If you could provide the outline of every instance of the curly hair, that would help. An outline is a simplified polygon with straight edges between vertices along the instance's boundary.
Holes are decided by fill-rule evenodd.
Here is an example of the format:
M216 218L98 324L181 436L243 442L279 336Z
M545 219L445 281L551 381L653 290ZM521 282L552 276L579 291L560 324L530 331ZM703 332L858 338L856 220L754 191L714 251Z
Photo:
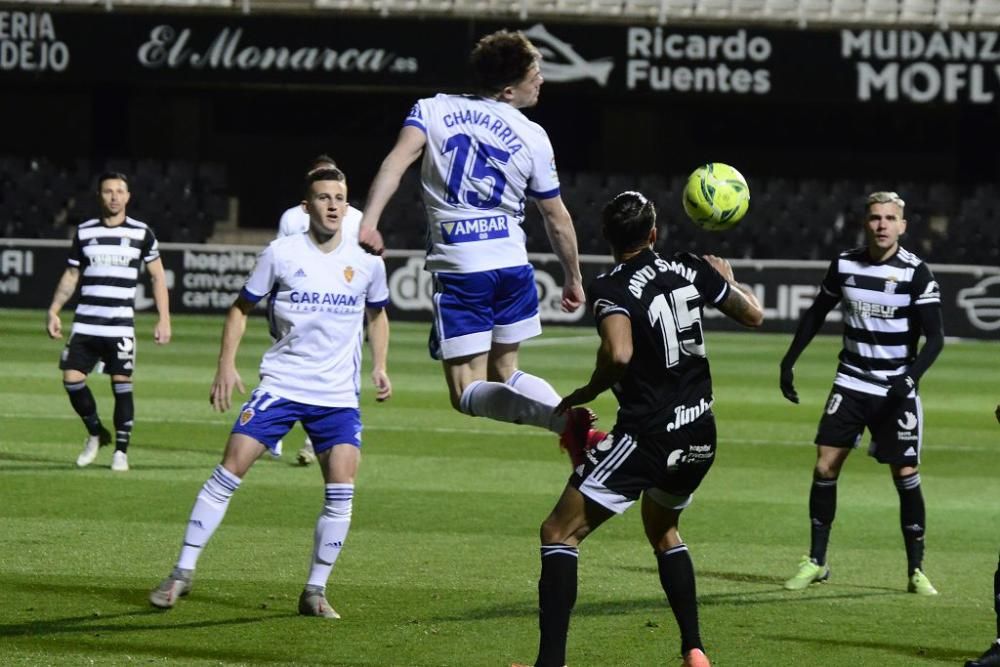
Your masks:
M522 32L516 31L499 30L480 39L470 55L469 62L476 80L476 85L482 91L494 96L507 86L515 84L523 80L532 66L541 59L540 53Z

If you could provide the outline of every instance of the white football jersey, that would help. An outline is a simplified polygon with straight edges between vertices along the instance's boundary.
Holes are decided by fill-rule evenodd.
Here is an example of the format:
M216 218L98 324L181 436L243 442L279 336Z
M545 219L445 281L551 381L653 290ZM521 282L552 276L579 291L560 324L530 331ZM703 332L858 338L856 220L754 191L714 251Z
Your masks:
M300 203L286 210L280 218L277 238L308 232L309 227L309 216ZM363 211L349 205L343 221L342 237L356 243L358 239L358 234Z
M367 253L356 243L343 242L329 254L319 250L308 234L298 234L273 240L262 252L241 294L252 302L268 297L268 316L274 344L264 355L260 367L261 388L272 394L305 404L334 407L357 407L360 390L361 351L365 307L385 307L389 302L385 265L381 258Z
M403 125L418 127L427 137L422 164L422 194L429 221L428 270L467 273L528 264L523 223L526 197L542 199L558 196L560 192L552 145L544 129L509 104L477 96L440 94L417 101Z

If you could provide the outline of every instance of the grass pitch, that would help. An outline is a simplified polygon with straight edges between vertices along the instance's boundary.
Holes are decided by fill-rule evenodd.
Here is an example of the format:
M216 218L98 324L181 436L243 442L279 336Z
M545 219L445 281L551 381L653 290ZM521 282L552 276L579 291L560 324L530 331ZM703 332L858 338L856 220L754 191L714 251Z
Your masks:
M536 644L537 531L569 473L568 461L547 432L461 416L449 407L439 367L426 357L426 325L394 323L389 365L396 396L384 406L363 395L365 443L350 536L329 584L328 597L344 618L333 622L296 616L296 600L308 569L313 526L323 498L320 473L291 464L303 433L297 430L285 440L285 460L260 460L235 496L222 526L201 558L192 594L167 613L149 608L145 595L172 568L194 496L219 459L234 413L215 415L207 404L223 318L176 316L172 344L158 348L151 343L152 320L140 317L135 426L128 474L111 474L109 448L86 470L73 466L85 434L62 389L56 364L62 344L46 339L41 311L0 311L0 358L5 382L0 394L0 663L5 665L154 664L187 665L501 666L534 659ZM712 664L724 666L954 665L981 652L993 636L992 577L1000 544L997 505L1000 429L991 412L1000 399L1000 344L951 341L922 384L926 423L922 477L928 509L927 573L942 595L929 600L905 593L906 576L896 494L887 469L856 451L844 468L830 553L832 581L795 594L780 588L808 547L807 500L814 450L810 443L836 364L838 339L818 337L796 367L802 406L785 402L777 388L777 365L790 337L751 333L708 335L720 436L719 459L681 522L697 571L703 635ZM656 569L635 509L601 528L581 548L579 597L571 628L569 662L573 667L679 665L677 630L658 584ZM522 366L567 392L588 378L597 340L592 330L548 327L545 336L523 347ZM264 322L252 319L239 357L241 373L250 388L267 339ZM90 378L106 424L111 422L112 401L107 377ZM594 404L606 428L614 421L610 394Z

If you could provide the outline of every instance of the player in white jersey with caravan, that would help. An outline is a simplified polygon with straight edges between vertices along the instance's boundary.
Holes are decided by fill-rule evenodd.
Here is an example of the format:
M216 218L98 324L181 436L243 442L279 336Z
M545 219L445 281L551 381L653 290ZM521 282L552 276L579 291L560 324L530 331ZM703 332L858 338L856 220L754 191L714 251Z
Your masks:
M129 471L127 455L134 418L134 406L132 378L135 361L134 303L141 264L145 263L150 275L154 301L159 317L154 330L154 341L158 344L167 344L171 337L169 298L164 270L155 235L146 224L127 216L126 210L130 197L127 177L123 173L109 172L98 177L98 193L101 216L81 224L74 235L68 265L56 289L47 314L47 332L51 338L62 339L61 309L73 295L79 282L81 287L71 332L60 361L64 386L74 409L83 421L89 434L76 461L78 467L88 466L96 459L100 447L111 442L111 436L100 420L96 402L85 380L99 362L110 376L114 395L115 450L112 456L111 471L122 472Z
M309 214L300 203L287 209L280 217L277 238L298 234L303 234L308 231L310 224ZM342 238L351 243L357 243L359 227L362 215L360 210L348 204L347 212L342 223L341 232ZM313 159L308 166L307 175L321 169L338 169L336 162L328 154L321 154ZM297 454L297 461L300 465L307 466L314 462L316 458L311 441L307 436L302 447ZM282 444L280 440L273 452L277 456L281 456Z
M876 192L868 195L864 225L867 246L843 252L832 261L813 304L803 315L792 342L781 363L780 386L784 397L798 404L793 378L793 365L822 325L829 311L841 302L844 316L843 347L837 374L816 434L817 455L809 501L811 528L810 554L801 561L798 572L784 584L788 590L803 590L814 582L827 580L831 573L825 557L837 503L837 481L844 462L867 428L871 436L869 452L879 463L888 464L900 499L900 519L908 566L908 592L934 596L937 592L923 571L925 508L918 469L923 431L923 412L916 385L943 349L944 340L939 287L926 263L899 245L899 237L905 232L904 201L894 192ZM921 333L926 340L918 352Z
M354 482L359 467L362 428L359 409L361 349L366 314L373 365L372 377L378 402L390 398L392 389L386 370L389 328L385 307L389 301L384 262L341 237L342 224L347 208L347 189L343 173L329 168L309 174L305 203L311 218L309 233L276 239L265 249L226 318L217 373L211 389L211 403L219 412L229 409L233 390L245 391L236 367L236 353L250 312L261 299L269 298L269 319L275 342L262 358L259 385L239 412L221 461L196 498L175 569L149 596L155 607L170 608L190 590L198 556L222 520L232 496L255 461L278 442L298 420L312 440L325 484L325 501L316 525L311 567L297 607L301 615L339 618L326 599L325 586L346 537L351 519Z
M544 129L524 116L521 110L536 105L542 81L539 53L522 33L499 31L480 39L469 59L478 80L478 95L439 95L417 101L405 122L394 147L384 160L370 190L359 239L370 246L386 204L398 188L403 172L422 154L422 195L428 216L429 232L426 268L434 274L432 354L442 360L453 407L465 414L538 426L562 435L562 445L572 453L582 449L590 432L591 413L583 407L559 416L553 410L561 398L547 381L517 370L519 343L541 333L534 273L525 248L524 208L529 197L537 201L550 241L565 273L561 308L571 313L584 302L575 230L561 197L552 146Z

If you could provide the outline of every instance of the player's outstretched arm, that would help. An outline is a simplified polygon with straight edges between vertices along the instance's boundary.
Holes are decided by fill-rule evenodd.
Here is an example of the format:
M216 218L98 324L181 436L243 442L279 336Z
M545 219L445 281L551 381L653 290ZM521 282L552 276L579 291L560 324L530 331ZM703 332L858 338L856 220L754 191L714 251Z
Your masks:
M598 350L595 368L588 383L565 396L555 410L557 414L561 414L570 408L588 403L619 381L624 375L632 358L633 351L631 321L626 315L613 314L604 318L599 325L601 344Z
M359 232L359 241L363 246L367 246L377 253L381 252L381 237L375 234L383 212L387 204L398 188L402 176L408 167L421 155L426 143L426 136L422 130L412 126L404 126L399 135L395 145L383 161L370 188L364 209Z
M154 301L158 314L158 321L154 329L154 341L161 345L169 343L172 335L169 305L169 294L162 259L158 258L146 265L150 275Z
M59 314L63 306L74 294L79 278L79 269L71 266L66 268L55 290L51 303L47 312L47 323L46 327L48 335L54 339L62 338L61 320Z
M368 336L373 362L372 378L376 391L376 401L381 402L391 398L392 392L392 386L387 371L387 361L389 341L389 323L386 310L382 308L367 308L366 312L368 323Z
M240 294L227 313L224 325L217 371L210 391L210 401L214 409L221 412L228 410L231 404L233 389L237 390L242 394L247 393L236 367L236 355L246 328L247 316L255 305Z
M536 201L542 215L545 228L552 248L560 262L564 276L563 292L561 305L564 312L575 312L585 301L579 258L577 238L571 217L561 197L557 196Z
M786 399L797 404L800 400L794 387L794 375L793 370L795 362L820 329L828 313L838 302L840 298L832 296L821 290L817 295L813 303L802 316L790 346L780 363L780 374L779 385L783 395Z

